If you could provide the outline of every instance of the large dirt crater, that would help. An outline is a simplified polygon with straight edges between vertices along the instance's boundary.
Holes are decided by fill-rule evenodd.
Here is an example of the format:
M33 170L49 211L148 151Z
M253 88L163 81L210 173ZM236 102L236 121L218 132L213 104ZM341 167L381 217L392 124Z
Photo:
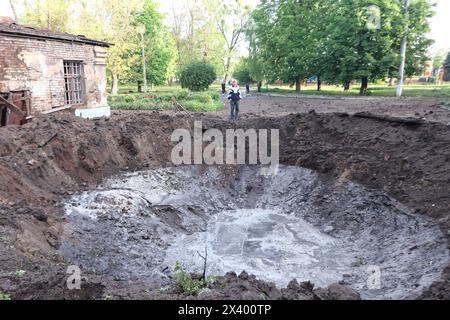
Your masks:
M291 280L311 281L320 288L339 282L350 286L365 298L414 298L440 277L448 262L447 240L432 220L416 214L387 195L351 182L333 182L310 170L299 167L281 166L276 175L270 176L261 173L257 166L219 167L186 166L174 168L154 169L120 176L109 180L99 189L75 195L66 206L67 218L60 251L74 263L91 272L111 275L122 281L145 279L169 284L171 273L176 262L180 262L191 272L202 273L205 261L199 256L207 254L207 275L222 275L229 271L250 273L262 280L274 282L279 288L286 287ZM378 272L379 280L371 286L372 272Z

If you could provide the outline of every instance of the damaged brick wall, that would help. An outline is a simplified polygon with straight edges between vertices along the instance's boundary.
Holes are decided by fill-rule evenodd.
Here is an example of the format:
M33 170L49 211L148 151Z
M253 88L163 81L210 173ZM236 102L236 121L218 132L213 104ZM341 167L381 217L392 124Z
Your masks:
M78 60L83 61L86 93L85 104L77 107L84 107L91 108L107 105L106 96L106 48L88 44L26 38L12 37L0 34L0 92L16 90L29 90L31 94L31 107L33 113L50 110L53 108L65 106L65 96L63 60Z

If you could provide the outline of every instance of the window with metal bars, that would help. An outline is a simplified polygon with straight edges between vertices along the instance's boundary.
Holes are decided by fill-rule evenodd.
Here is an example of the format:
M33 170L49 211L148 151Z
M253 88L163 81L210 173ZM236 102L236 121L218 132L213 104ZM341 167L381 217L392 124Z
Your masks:
M64 68L65 90L65 103L68 105L83 104L85 100L84 81L83 66L82 62L78 61L64 61Z

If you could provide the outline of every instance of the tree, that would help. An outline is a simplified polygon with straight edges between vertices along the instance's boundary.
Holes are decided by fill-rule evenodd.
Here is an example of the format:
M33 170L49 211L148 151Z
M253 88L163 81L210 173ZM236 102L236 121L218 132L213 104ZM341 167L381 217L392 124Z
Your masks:
M406 74L410 75L418 72L426 57L427 50L431 42L426 36L429 29L428 19L432 14L432 8L427 0L414 0L407 15L402 11L401 1L383 0L308 0L301 1L288 0L262 0L252 14L254 37L253 41L258 57L265 65L264 75L270 80L279 79L295 83L298 92L302 81L307 76L318 75L320 90L320 80L324 79L333 83L342 83L347 91L352 80L359 80L361 84L360 93L366 95L369 82L398 75L400 45L402 36L408 25L408 39L409 45L406 58ZM372 25L372 19L381 24Z
M84 35L88 37L106 41L113 44L108 51L108 70L112 80L112 95L118 93L119 80L126 81L130 79L132 73L131 67L137 63L135 54L139 41L139 36L133 23L133 19L129 19L143 6L143 0L129 0L125 2L120 0L100 0L96 1L82 0L24 0L24 15L19 19L28 24L38 27L58 31Z
M443 49L441 49L433 55L433 67L434 69L438 69L442 67L443 66L447 56L447 50Z
M210 8L209 3L215 0L181 0L182 5L172 8L172 14L171 18L172 22L172 33L176 46L178 59L177 70L180 71L189 63L196 60L205 60L212 64L216 70L223 70L225 50L225 45L224 40L217 28L215 18L210 12L206 11L205 8Z
M258 7L252 12L252 29L255 34L255 43L258 48L259 54L266 65L265 74L269 81L279 79L295 84L296 91L300 91L301 87L301 81L311 74L312 60L315 53L310 46L312 44L314 35L310 32L315 23L312 19L310 12L317 8L316 1L310 0L302 1L286 0L288 1L266 0L262 0Z
M18 16L15 5L14 6L13 0L9 0L9 4L13 14L14 18L17 23L18 20Z
M193 91L202 91L207 89L215 80L217 76L213 66L205 61L195 61L188 64L181 72L180 76L180 80L182 88L188 88Z
M328 69L329 76L335 81L343 83L346 90L351 80L359 79L361 83L360 94L366 94L369 82L387 77L391 67L399 70L396 62L398 42L398 52L400 52L400 37L395 35L399 33L400 22L402 22L400 2L387 0L370 1L362 0L351 1L347 0L336 1L330 9L334 14L330 16L331 20L328 29L330 33L330 37L326 44L330 48L327 55L333 59L335 69ZM371 5L376 5L380 25L371 27L367 24L373 11L367 9Z
M247 66L248 66L251 78L255 81L258 81L258 89L260 89L260 85L265 77L266 73L267 65L265 65L260 51L260 47L258 45L258 39L255 35L255 30L256 26L254 24L254 20L251 18L247 24L245 32L248 43L249 56L247 60Z
M325 20L328 27L325 33L329 35L324 42L326 54L323 65L327 67L325 72L329 81L344 84L344 88L348 90L350 81L359 79L361 83L360 94L366 94L369 82L382 79L398 77L398 73L400 62L400 52L401 40L406 29L408 30L407 36L408 48L406 55L406 62L405 75L409 77L422 71L424 62L428 59L427 52L431 42L426 36L429 31L429 24L427 19L432 16L432 8L427 0L414 0L407 15L402 9L400 1L380 0L376 1L358 0L353 1L341 0L327 4L330 13ZM371 27L370 22L371 16L378 13L379 25ZM374 4L376 10L370 10Z
M434 14L432 10L434 8L425 0L415 0L410 3L407 18L404 13L402 14L403 22L401 26L401 30L407 29L407 44L405 72L405 77L411 77L414 75L420 75L423 71L425 64L430 58L428 52L428 50L433 43L433 41L426 36L431 30L428 21ZM394 48L394 52L395 60L394 64L390 70L389 75L394 77L398 77L398 67L400 64L400 56L396 54L400 51L399 39L395 41Z
M252 82L253 82L253 80L251 74L250 63L250 59L248 58L242 58L237 64L235 68L233 73L233 77L237 79L240 83L244 84L248 84Z
M121 0L102 0L98 2L100 5L97 12L103 12L104 16L103 25L103 30L106 40L114 44L108 51L108 68L112 77L112 85L111 90L113 96L118 94L119 80L125 80L130 79L131 75L132 66L137 64L139 58L135 54L139 46L139 35L134 26L133 21L130 17L141 7L142 3L138 0L128 0L126 3Z
M143 5L142 0L129 0L125 2L118 0L101 0L93 2L87 0L83 0L83 5L84 10L80 11L79 24L74 28L78 34L84 34L89 37L93 37L104 40L113 44L108 51L108 70L111 75L112 80L111 91L113 95L117 95L120 81L124 82L130 80L132 76L132 67L139 63L139 57L135 55L140 43L140 36L132 18ZM92 21L92 25L87 25L86 21Z
M444 63L444 81L450 81L450 52L449 52L446 59Z
M54 31L64 32L68 30L68 24L69 8L72 2L68 0L36 0L32 1L24 0L24 14L19 20L39 28L42 28Z
M213 16L216 21L217 27L225 42L225 52L223 70L224 68L223 82L225 83L228 79L231 70L233 57L239 44L243 37L246 25L249 19L249 15L250 11L249 7L244 5L242 0L217 0L215 1L209 1L208 6L213 13Z
M136 14L134 24L143 27L144 44L144 50L145 54L144 61L146 68L146 75L147 79L151 85L162 85L168 80L175 76L175 72L177 55L175 43L172 35L168 29L163 23L163 17L159 12L156 3L152 0L146 0L143 10ZM142 79L143 69L143 64L136 64L133 70L137 79ZM135 53L140 56L140 49Z

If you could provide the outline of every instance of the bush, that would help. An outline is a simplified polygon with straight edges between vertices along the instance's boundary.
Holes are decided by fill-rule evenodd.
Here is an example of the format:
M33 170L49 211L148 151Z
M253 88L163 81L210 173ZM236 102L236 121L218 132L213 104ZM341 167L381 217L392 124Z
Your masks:
M220 95L218 92L214 92L210 94L211 98L215 101L220 101L221 96Z
M208 290L208 286L213 285L217 280L217 278L213 276L210 276L205 279L193 279L189 273L185 271L185 270L180 262L176 262L176 267L175 265L174 273L175 279L185 295L190 296L198 295L200 293Z
M136 100L135 96L127 95L129 96L125 96L124 100L126 101L124 102L131 103L136 101Z
M6 301L11 300L11 296L9 294L5 294L0 292L0 301Z
M211 104L213 101L213 99L210 94L206 93L200 93L202 94L198 94L193 98L196 100L202 103L207 104Z
M187 88L193 91L202 91L208 89L210 85L214 82L217 76L213 66L207 62L201 61L195 61L188 64L181 72L180 76L180 80L182 88Z
M189 95L189 91L184 89L177 91L175 97L178 100L183 100L187 99Z
M181 264L182 263L177 262L175 268L174 272L175 278L177 282L181 288L184 294L188 296L196 295L202 291L205 287L205 283L201 280L192 279L191 275L186 272Z
M236 67L234 72L233 75L241 84L245 84L253 82L248 64L245 60L241 60Z
M145 96L143 94L139 95L128 95L108 96L108 102L110 107L115 110L171 110L173 106L173 99L187 110L193 112L200 112L215 111L224 107L219 93L212 90L203 92L193 93L186 89L172 88L173 89L152 92Z

